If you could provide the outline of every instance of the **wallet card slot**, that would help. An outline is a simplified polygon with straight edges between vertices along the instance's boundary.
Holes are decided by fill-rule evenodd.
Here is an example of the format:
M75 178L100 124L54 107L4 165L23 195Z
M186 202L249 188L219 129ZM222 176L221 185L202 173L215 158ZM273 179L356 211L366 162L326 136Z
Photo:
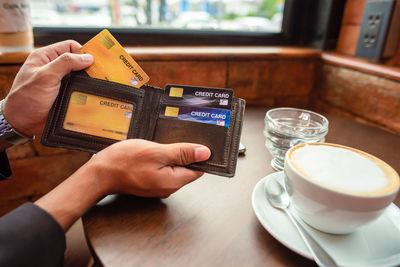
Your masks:
M52 108L49 115L49 119L42 139L42 144L53 146L71 148L88 151L95 152L104 148L120 140L136 137L139 126L139 120L143 104L144 94L144 90L112 82L101 80L78 74L70 74L64 78L57 100ZM64 124L71 99L71 96L74 92L79 94L102 99L103 104L98 103L96 104L110 107L110 113L112 109L119 111L118 116L130 114L129 126L128 131L123 133L117 129L113 132L126 135L118 139L115 134L114 136L87 134L89 133L73 129ZM77 119L85 125L85 112L82 112L81 117ZM113 131L105 127L104 131Z
M140 127L138 132L135 137L144 139L148 140L152 140L154 133L156 125L159 112L161 99L164 92L164 90L154 86L144 85L140 88L144 90L144 95L143 108L139 123Z
M137 127L135 121L130 118L137 117L137 106L135 102L117 97L106 97L103 95L80 89L71 91L66 98L67 107L61 110L60 118L56 132L58 134L80 137L91 138L111 139L108 141L113 142L123 140L134 135ZM119 113L111 119L97 117L93 119L100 122L104 132L105 133L99 132L100 128L92 130L92 133L88 132L89 129L82 128L86 124L92 124L93 122L89 121L89 117L85 118L85 114L81 114L76 114L80 110L71 110L73 106L71 102L75 96L81 96L91 98L98 98L99 102L104 106L109 107L109 113L113 114L116 110ZM119 121L120 124L128 124L124 125L127 130L121 130L120 126L116 128L106 125L122 116L121 112L125 114L125 122ZM100 116L99 111L94 109L90 110L90 106L86 112L86 114L97 112L96 116ZM79 104L75 104L75 106L80 106Z
M227 144L227 135L228 129L227 127L197 122L172 119L159 118L157 124L153 141L165 144L183 142L203 144L211 149L212 154L208 162L220 165L226 165L227 154L225 148Z
M189 165L186 167L196 170L210 173L228 177L233 177L235 173L237 157L245 105L244 99L233 98L230 124L229 128L227 127L197 122L180 120L163 118L159 118L157 124L153 141L161 143L189 142L202 144L210 148L212 154L210 158L203 162L197 162Z

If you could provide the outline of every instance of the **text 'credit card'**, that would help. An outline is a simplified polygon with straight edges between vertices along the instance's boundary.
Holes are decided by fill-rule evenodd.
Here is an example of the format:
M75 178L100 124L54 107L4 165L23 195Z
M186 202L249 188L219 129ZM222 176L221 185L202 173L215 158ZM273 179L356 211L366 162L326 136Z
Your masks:
M224 89L205 87L186 86L180 85L167 85L165 90L163 102L170 105L191 106L217 108L230 109L233 95L233 90L229 89Z
M231 111L226 109L219 109L203 107L183 106L172 106L167 104L163 104L158 117L163 118L181 120L197 122L222 126L229 127L231 114Z

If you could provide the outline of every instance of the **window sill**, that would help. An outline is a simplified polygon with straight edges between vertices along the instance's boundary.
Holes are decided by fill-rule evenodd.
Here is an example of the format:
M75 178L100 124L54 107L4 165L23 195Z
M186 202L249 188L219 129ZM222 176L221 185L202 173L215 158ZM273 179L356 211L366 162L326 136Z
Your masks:
M21 64L25 61L29 54L28 52L21 52L19 53L0 53L0 64Z
M230 46L222 47L204 46L206 47L145 47L141 48L135 47L127 47L126 50L136 61L154 61L195 60L201 61L212 60L229 60L252 59L256 60L269 59L321 59L324 63L343 67L385 78L397 81L400 81L400 68L385 65L368 61L363 59L350 56L346 56L336 52L322 52L317 49L289 47L262 46L256 47L245 46L239 47ZM4 54L0 53L0 64L22 64L30 53L10 53Z
M211 60L222 59L226 60L229 59L251 58L258 59L285 59L283 58L300 59L316 59L320 57L320 51L318 50L307 48L281 47L262 46L258 47L248 47L243 47L148 47L144 48L128 47L126 49L129 54L137 61L158 61L181 60L202 60L213 59ZM20 64L24 62L29 53L15 53L1 54L0 52L0 64Z
M336 52L326 52L321 54L321 59L324 63L338 66L350 69L377 76L382 77L396 81L400 82L400 68L398 67L389 66L377 63L371 62L365 59L350 56L346 56Z

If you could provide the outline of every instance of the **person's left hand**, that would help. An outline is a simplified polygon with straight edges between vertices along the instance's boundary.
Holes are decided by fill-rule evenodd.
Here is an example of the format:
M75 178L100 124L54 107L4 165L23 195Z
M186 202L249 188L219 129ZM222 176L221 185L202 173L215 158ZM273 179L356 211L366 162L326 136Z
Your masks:
M16 77L10 91L3 104L3 113L6 120L17 130L26 135L31 136L42 133L47 119L48 113L59 91L61 79L70 72L85 69L93 63L93 57L88 54L72 54L82 46L74 40L68 40L37 49L31 53L21 68Z

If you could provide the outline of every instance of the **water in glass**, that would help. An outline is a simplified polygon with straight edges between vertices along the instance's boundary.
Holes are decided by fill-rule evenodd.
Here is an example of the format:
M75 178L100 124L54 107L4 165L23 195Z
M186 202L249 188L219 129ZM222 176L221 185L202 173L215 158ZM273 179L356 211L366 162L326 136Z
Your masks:
M265 122L264 135L266 139L265 145L273 157L270 165L276 170L282 170L284 166L284 160L286 151L291 147L298 144L309 142L324 142L328 129L328 120L323 116L314 112L302 109L288 108L278 108L269 110L266 114L264 122Z

